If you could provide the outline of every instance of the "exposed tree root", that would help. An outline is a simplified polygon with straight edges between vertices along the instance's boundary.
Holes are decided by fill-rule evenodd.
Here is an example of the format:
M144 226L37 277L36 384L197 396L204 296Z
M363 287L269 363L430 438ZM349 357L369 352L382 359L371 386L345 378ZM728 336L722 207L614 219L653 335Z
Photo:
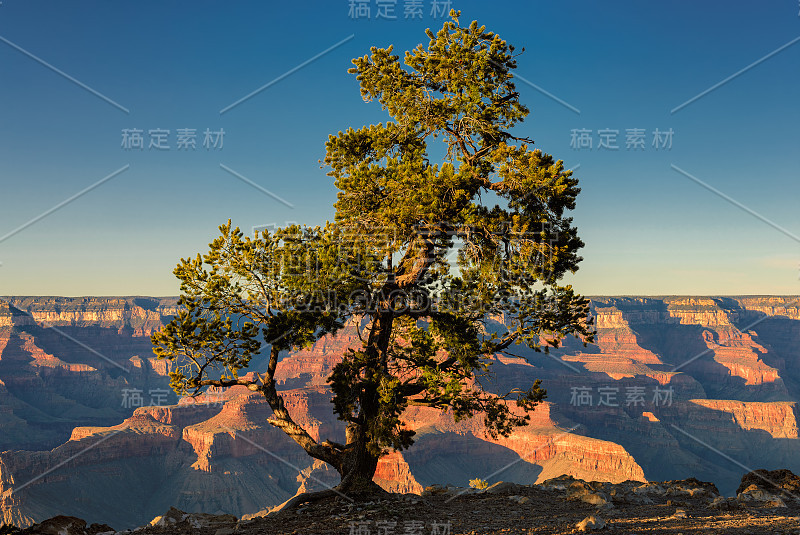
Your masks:
M373 487L365 488L354 491L345 492L335 488L312 492L307 492L296 495L285 502L270 509L268 515L275 515L297 509L301 504L317 502L327 498L336 497L341 497L348 498L355 502L378 498L386 498L393 495L376 484Z
M283 503L272 508L268 514L273 515L295 509L303 503L319 501L323 499L339 495L339 493L333 489L327 489L322 491L308 492L298 494Z

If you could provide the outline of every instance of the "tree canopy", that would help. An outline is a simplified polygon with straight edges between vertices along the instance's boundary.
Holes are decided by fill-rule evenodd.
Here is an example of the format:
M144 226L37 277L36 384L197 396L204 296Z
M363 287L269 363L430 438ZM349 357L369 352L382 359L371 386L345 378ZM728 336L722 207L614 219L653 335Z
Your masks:
M403 425L402 414L409 406L418 405L451 411L455 420L482 413L488 434L508 435L546 395L538 381L507 393L484 391L481 380L491 373L490 363L497 354L517 356L512 346L522 344L537 352L558 346L565 336L594 340L588 300L560 282L564 275L577 269L583 244L567 212L575 208L579 182L560 160L531 147L533 140L514 133L528 113L514 85L515 48L477 22L462 26L456 11L437 33L427 29L428 46L419 45L401 58L389 48L375 48L352 62L364 101L378 101L390 118L384 122L340 132L327 140L324 164L338 189L334 221L319 227L292 225L247 236L227 221L205 255L182 259L175 270L182 292L177 316L152 338L156 355L172 361L171 386L180 394L195 394L210 386L244 385L263 394L275 413L268 422L282 429L313 457L330 463L341 475L343 492L369 488L379 456L390 449L403 449L412 445L414 432ZM357 326L361 344L346 351L329 378L334 412L346 425L346 442L318 441L294 421L274 383L280 352L306 347L325 336L333 336L347 325ZM261 351L269 351L269 364L254 377L240 374Z

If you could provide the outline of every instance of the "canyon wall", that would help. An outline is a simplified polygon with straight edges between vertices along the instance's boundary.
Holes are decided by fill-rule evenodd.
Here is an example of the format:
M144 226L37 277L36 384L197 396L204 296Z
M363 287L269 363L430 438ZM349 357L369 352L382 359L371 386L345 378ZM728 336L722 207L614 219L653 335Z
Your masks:
M593 299L592 310L598 331L596 343L586 346L571 338L549 354L520 351L519 357L495 356L491 389L504 392L542 379L549 398L533 414L530 423L507 438L493 439L485 435L480 417L455 423L449 414L422 408L409 408L403 419L417 432L415 445L407 451L391 453L380 461L375 481L395 492L416 492L433 483L464 485L473 478L531 483L564 474L603 481L662 480L696 477L715 482L723 493L732 494L744 471L751 468L800 470L796 409L800 393L800 314L795 297L681 297L605 297ZM264 422L271 411L260 396L237 387L199 400L179 400L167 388L167 362L153 358L148 337L175 313L175 298L8 298L0 304L0 427L0 509L4 521L25 525L62 512L120 528L139 525L173 505L187 511L252 513L281 502L300 490L316 490L338 482L338 474L325 464L313 460L284 435ZM314 437L343 441L343 429L332 413L325 381L345 350L359 343L354 324L335 337L324 338L308 349L283 356L276 377L294 416ZM254 358L255 370L265 364Z
M0 449L50 449L66 441L74 427L91 423L106 425L117 423L131 414L136 406L157 401L174 403L178 398L168 389L167 363L154 358L149 336L175 312L176 298L109 298L7 297L0 299L0 422L4 425L0 437Z

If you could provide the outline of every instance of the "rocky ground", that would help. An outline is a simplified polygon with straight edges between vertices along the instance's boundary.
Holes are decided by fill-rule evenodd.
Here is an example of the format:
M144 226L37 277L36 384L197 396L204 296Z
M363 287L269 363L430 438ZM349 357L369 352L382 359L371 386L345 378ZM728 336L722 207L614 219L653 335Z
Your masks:
M642 483L633 481L616 484L583 481L564 476L536 485L522 485L501 482L484 489L429 486L422 494L389 495L366 502L355 503L343 497L332 497L289 510L277 511L239 520L229 515L188 514L172 509L146 526L119 534L152 535L213 535L300 534L399 535L515 534L564 534L591 531L626 534L771 534L800 533L800 478L787 470L751 472L744 477L736 498L722 498L713 484L692 479L676 481ZM105 525L90 525L73 517L56 517L16 533L20 535L112 535L118 532Z

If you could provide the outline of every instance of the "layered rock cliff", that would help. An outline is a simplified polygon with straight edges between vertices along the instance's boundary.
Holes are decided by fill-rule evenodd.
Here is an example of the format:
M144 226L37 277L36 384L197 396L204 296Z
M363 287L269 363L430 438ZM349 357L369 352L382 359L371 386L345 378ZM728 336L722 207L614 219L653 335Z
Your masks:
M82 517L123 526L134 526L172 504L184 510L225 511L238 516L279 504L299 490L314 490L338 483L338 475L327 466L312 459L283 433L265 423L271 412L262 397L241 387L228 390L223 401L140 408L122 423L112 427L77 427L68 442L49 452L0 452L0 507L5 522L21 525L68 510ZM420 493L424 485L442 481L463 484L473 477L515 479L532 484L561 472L616 482L631 479L644 480L642 469L620 445L573 434L557 426L546 404L532 425L504 438L491 440L484 435L480 418L455 423L450 415L430 409L415 409L408 414L408 425L419 430L419 446L403 453L391 453L380 460L375 480L389 491ZM283 392L287 407L318 441L325 438L341 440L343 428L328 410L329 392L319 386Z
M800 391L800 311L793 297L608 297L594 299L592 311L597 321L597 343L586 348L572 339L549 354L521 352L527 360L497 355L491 388L498 392L529 385L541 377L549 399L534 412L531 424L505 439L492 440L484 435L480 418L454 423L449 415L415 407L404 418L417 432L417 442L410 450L386 456L379 465L375 480L394 491L415 492L432 483L463 485L473 478L531 483L564 474L591 481L666 480L695 477L716 482L723 493L732 494L746 467L800 471L796 409ZM95 522L135 526L174 505L186 511L251 513L281 502L299 490L313 490L337 483L338 475L325 464L312 461L298 446L264 422L271 411L257 394L235 388L199 403L165 396L167 363L152 358L148 336L174 313L175 299L127 298L10 298L11 305L0 308L0 449L29 450L0 453L0 507L4 520L22 524L66 511ZM276 374L293 415L315 437L343 441L342 427L332 414L325 380L345 349L359 344L352 324L336 337L325 338L306 350L283 356Z
M75 426L88 424L111 425L130 415L136 407L153 402L153 397L162 403L174 403L177 399L168 388L167 363L153 357L149 336L175 312L175 298L25 298L0 298L0 414L5 413L6 425L0 435L0 451L12 448L38 449L54 447L67 439Z

